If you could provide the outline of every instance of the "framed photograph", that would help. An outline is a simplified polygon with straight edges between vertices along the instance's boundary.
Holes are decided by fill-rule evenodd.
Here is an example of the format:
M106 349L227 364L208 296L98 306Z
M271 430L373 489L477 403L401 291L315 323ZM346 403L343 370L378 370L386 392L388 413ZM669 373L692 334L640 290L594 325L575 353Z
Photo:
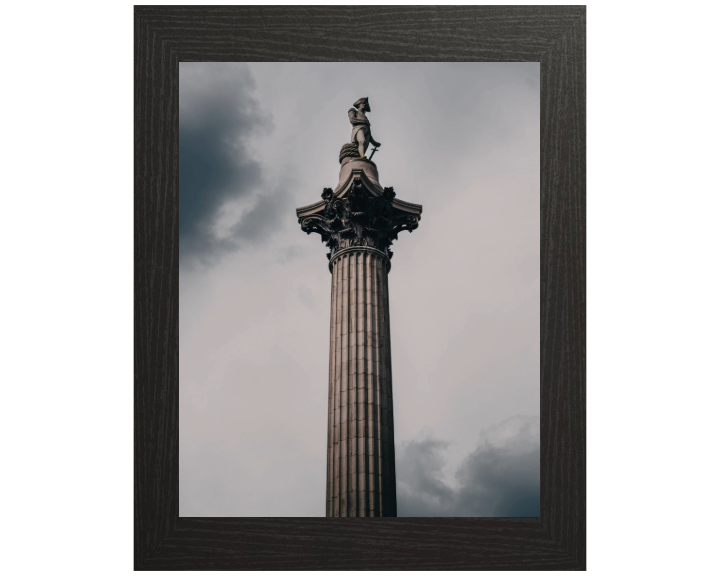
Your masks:
M218 7L135 7L135 569L140 570L380 569L585 570L585 6Z

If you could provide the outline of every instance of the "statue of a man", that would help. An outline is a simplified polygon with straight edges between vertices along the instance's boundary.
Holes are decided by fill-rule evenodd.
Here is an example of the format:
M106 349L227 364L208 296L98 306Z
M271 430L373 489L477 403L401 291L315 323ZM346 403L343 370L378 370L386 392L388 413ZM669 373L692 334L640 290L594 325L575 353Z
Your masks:
M373 139L370 128L370 123L365 114L371 111L368 98L364 97L356 101L348 112L349 118L352 127L351 143L357 145L360 159L365 159L365 153L370 143L379 148L381 144Z

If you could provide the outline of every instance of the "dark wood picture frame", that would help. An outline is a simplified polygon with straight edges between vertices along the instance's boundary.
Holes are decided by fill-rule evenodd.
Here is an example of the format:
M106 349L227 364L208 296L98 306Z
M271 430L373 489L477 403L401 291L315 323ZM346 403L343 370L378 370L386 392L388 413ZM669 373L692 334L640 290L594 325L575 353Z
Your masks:
M318 6L296 7L216 6L134 7L135 99L135 412L135 525L135 570L437 569L450 570L584 570L586 565L585 298L585 6ZM178 81L180 61L280 61L532 61L541 63L541 512L540 518L179 518L179 433L178 212L179 208Z

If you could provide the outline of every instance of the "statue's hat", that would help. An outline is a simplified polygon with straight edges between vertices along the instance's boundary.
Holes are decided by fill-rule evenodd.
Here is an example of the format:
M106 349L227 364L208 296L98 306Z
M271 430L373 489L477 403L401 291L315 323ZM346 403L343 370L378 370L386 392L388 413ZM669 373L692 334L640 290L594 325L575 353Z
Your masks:
M369 112L371 111L369 103L369 99L365 97L359 99L352 105L357 108L360 104L365 103L366 107L366 111Z

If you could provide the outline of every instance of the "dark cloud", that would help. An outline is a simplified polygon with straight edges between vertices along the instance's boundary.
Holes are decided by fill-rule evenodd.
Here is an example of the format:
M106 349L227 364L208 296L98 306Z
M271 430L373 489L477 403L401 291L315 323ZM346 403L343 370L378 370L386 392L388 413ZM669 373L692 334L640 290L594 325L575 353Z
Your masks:
M398 499L398 516L438 516L436 510L449 510L453 507L455 495L453 490L445 484L442 478L442 471L447 461L444 452L449 447L449 443L435 439L429 432L423 432L419 437L403 444L398 452L396 461L398 481L397 489Z
M211 260L220 253L240 248L260 239L272 231L274 222L287 208L287 195L281 187L269 188L262 166L251 154L253 138L272 129L271 117L263 112L255 97L255 82L247 65L234 63L181 63L180 68L180 253L183 261L190 259Z
M539 412L539 100L539 63L345 63L181 63L182 239L180 290L180 510L186 516L324 516L328 333L331 278L320 237L301 233L293 209L319 200L322 188L338 182L338 151L351 135L346 111L359 96L369 96L373 106L371 120L383 147L376 156L382 184L395 187L401 198L425 207L420 229L398 242L390 281L399 513L408 516L536 514L539 460L536 443L524 449L514 428L519 445L476 435L485 423L499 422L513 415ZM405 443L430 422L437 437L427 435ZM473 226L458 226L458 217L473 220Z
M397 460L398 478L398 516L503 517L537 517L540 511L539 444L539 423L537 418L515 416L484 432L477 448L464 459L456 472L457 488L451 488L443 479L443 469L448 461L444 455L450 444L436 439L427 431L400 447Z

